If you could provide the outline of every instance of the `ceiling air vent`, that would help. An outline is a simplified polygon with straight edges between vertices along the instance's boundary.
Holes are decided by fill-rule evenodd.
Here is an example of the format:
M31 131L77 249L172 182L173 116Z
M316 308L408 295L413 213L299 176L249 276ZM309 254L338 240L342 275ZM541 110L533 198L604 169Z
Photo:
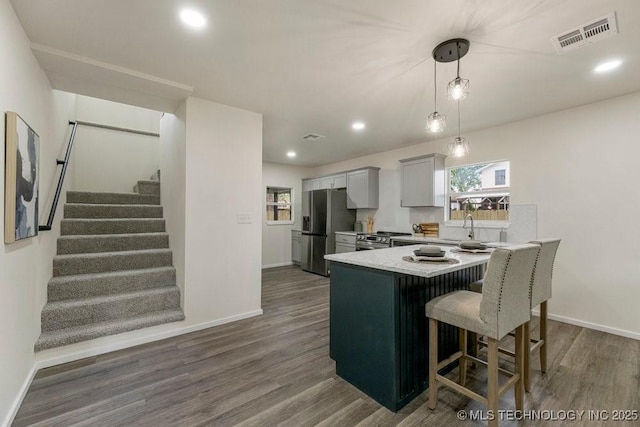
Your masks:
M308 133L301 138L304 140L312 142L323 138L325 137L323 136L318 134L312 133Z
M578 27L565 32L560 35L554 37L550 40L558 53L562 53L582 47L587 45L607 38L617 34L617 25L615 15L613 12L606 16L593 20Z

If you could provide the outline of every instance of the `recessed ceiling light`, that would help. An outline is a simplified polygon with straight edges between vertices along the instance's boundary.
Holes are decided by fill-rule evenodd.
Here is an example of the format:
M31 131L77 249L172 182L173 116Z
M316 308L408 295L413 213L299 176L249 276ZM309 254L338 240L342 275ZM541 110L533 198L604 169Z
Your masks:
M599 64L594 70L595 72L600 73L611 71L617 68L622 64L622 60L611 60L613 61L609 61Z
M358 121L359 122L354 122L352 125L352 129L355 130L362 130L365 128L365 124L364 122Z
M194 10L188 9L180 12L180 17L183 22L188 25L195 28L203 28L206 24L206 20L204 16L200 13Z
M287 157L292 158L296 157L296 152L292 151L288 151L290 152L287 152Z

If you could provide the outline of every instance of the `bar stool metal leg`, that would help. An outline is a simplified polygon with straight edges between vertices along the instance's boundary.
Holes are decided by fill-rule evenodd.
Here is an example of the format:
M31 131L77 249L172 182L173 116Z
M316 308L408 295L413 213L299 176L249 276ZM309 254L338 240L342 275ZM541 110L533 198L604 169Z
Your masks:
M523 358L526 358L529 353L529 342L527 336L528 322L516 328L515 351L515 375L519 376L514 386L515 404L516 410L523 410L523 396L524 392L523 381ZM527 368L525 368L524 375L527 376Z
M467 357L467 330L463 329L464 328L459 328L459 345L462 355L459 361L459 384L463 386L466 384Z
M523 371L524 377L524 391L529 392L531 388L530 363L530 355L531 357L530 348L530 322L526 322L523 326L524 331L524 335L523 339L524 343L524 355L523 353L524 363ZM516 356L517 358L517 351ZM517 330L516 333L517 336Z
M488 421L488 427L498 427L498 401L499 397L498 358L498 347L499 343L498 340L492 338L488 338L487 369L488 369L487 386L487 409L493 414L493 418Z
M540 356L541 372L546 374L547 362L547 314L548 316L547 305L548 301L543 301L540 305L540 339L542 343L540 347Z
M437 401L437 387L438 387L436 379L438 368L437 370L438 362L438 321L431 318L429 320L429 381L428 404L429 409L435 409Z

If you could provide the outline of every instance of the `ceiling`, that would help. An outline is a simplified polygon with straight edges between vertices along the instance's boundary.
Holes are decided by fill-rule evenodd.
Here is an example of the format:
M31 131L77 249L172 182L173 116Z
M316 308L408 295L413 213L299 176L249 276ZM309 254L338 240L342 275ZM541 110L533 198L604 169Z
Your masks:
M470 80L470 96L461 103L462 133L552 112L640 90L640 24L640 2L636 0L541 0L519 1L497 0L350 0L121 0L12 0L12 4L32 43L39 45L33 50L56 88L159 109L171 109L172 102L152 104L155 98L194 96L264 114L264 160L306 166L315 166L436 139L424 131L426 116L433 111L433 62L430 51L441 41L461 36L471 41L470 52L461 60L461 76ZM549 38L611 12L616 12L619 35L574 51L557 55ZM454 102L446 99L445 86L455 75L455 63L438 65L438 110L449 118L445 136L455 135L456 111ZM177 13L186 6L205 13L209 26L199 31L183 27ZM622 67L609 74L594 74L594 66L614 57L624 61ZM134 90L141 75L152 82L143 94ZM311 131L326 137L316 142L303 141L301 137ZM366 122L366 129L355 133L350 126L356 119ZM87 64L104 68L108 73L87 72ZM289 149L299 153L295 159L285 157Z

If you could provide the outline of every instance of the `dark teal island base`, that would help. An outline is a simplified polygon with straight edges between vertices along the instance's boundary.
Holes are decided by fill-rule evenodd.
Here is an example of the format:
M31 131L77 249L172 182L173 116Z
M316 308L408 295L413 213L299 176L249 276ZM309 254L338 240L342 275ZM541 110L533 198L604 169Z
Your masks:
M403 407L428 387L428 330L425 309L426 302L436 297L453 291L468 289L470 283L481 278L484 270L483 264L428 278L385 271L332 261L330 283L330 357L335 360L337 374L381 404L394 412ZM444 359L458 350L458 332L456 328L440 323L439 336L439 360Z

